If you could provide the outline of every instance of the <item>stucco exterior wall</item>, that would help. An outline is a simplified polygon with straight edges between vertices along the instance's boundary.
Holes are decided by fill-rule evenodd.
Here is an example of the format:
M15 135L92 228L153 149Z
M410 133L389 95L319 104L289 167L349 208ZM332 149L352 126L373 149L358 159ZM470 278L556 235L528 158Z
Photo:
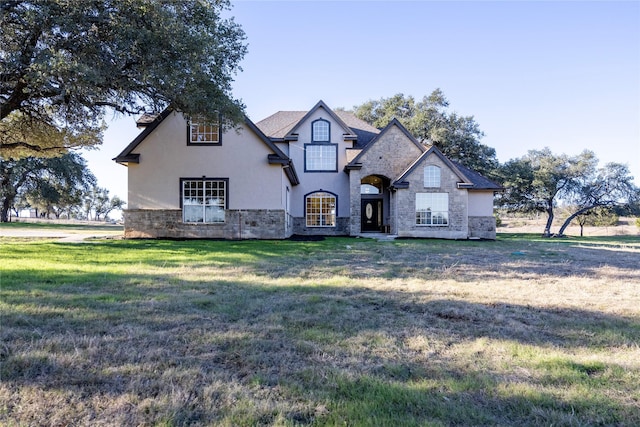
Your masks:
M493 216L493 206L494 198L493 191L478 191L470 190L469 193L469 216Z
M334 193L337 197L337 217L349 217L349 186L348 177L344 170L346 163L346 149L352 146L352 141L344 141L343 135L345 131L323 108L319 108L297 128L298 140L289 142L289 153L298 174L300 184L292 188L291 201L291 214L295 217L302 218L305 214L305 196L309 193L322 190ZM330 142L337 145L337 172L305 172L305 144L312 143L311 128L312 122L319 119L330 121Z
M221 146L187 146L187 122L181 114L172 112L133 152L141 155L139 164L130 163L128 167L128 209L179 209L181 196L180 178L229 178L228 194L229 209L284 209L282 190L284 176L281 165L268 165L267 155L272 152L252 131L242 128L223 133Z
M406 179L410 187L406 189L398 189L396 193L398 226L397 233L399 237L412 237L458 239L465 239L469 237L468 206L468 194L466 189L457 189L457 183L461 180L450 168L435 155L431 155L422 161ZM430 226L416 225L416 193L449 193L449 223L445 226ZM439 188L424 188L424 168L430 165L440 166L441 174L441 184Z

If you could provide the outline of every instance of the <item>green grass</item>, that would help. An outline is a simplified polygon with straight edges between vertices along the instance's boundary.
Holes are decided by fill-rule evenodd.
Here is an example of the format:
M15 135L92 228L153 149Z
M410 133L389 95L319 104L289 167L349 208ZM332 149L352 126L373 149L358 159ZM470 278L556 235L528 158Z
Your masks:
M435 425L640 425L640 270L640 237L544 239L534 235L500 235L496 242L417 240L382 242L366 239L332 238L317 242L267 241L96 241L72 243L4 238L0 245L0 425L317 425Z

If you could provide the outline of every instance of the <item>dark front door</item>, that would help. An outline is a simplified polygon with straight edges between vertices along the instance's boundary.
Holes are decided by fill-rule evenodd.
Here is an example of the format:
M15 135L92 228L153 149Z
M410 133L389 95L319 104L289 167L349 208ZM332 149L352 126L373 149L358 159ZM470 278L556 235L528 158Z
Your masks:
M361 199L361 232L378 232L382 231L382 199Z

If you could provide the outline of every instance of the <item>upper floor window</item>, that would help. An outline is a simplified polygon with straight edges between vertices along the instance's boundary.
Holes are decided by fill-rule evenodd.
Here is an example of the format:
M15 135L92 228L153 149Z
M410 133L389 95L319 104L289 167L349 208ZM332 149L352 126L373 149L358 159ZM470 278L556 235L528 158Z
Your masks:
M437 166L429 165L424 168L424 188L439 188L441 185L441 169Z
M187 141L189 145L221 145L221 131L219 121L213 122L207 122L201 117L194 117L189 121L188 132L188 139Z
M330 142L330 123L323 119L318 119L312 123L312 142Z
M305 144L305 172L337 172L338 168L337 161L337 144Z

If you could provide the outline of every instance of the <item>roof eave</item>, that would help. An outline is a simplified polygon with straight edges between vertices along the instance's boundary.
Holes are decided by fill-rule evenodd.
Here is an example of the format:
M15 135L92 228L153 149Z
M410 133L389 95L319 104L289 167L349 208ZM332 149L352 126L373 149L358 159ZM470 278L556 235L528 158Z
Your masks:
M129 163L134 163L138 164L139 162L140 154L128 154L130 155L120 156L111 159L121 165L128 166Z
M457 182L457 188L460 189L471 189L475 188L475 185L472 183L463 182L459 182L458 184Z

